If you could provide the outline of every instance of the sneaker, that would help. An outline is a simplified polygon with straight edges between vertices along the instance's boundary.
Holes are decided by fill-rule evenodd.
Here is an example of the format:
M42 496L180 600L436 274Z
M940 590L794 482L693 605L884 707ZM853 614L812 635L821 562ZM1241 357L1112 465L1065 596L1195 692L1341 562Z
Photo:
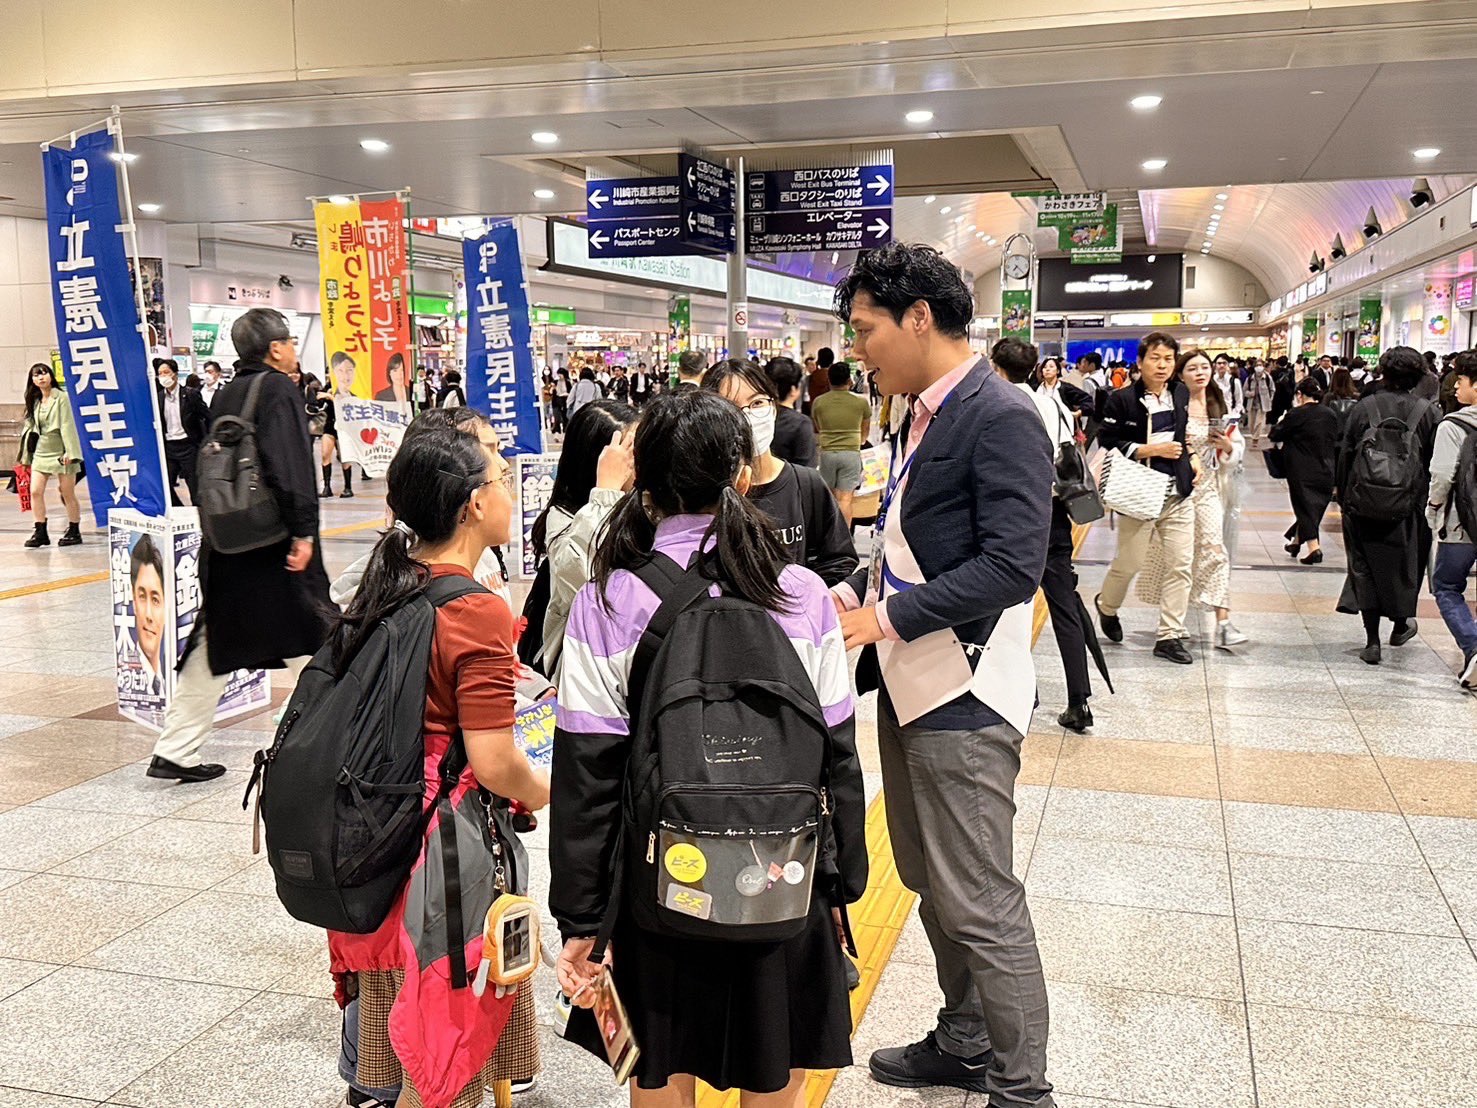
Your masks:
M1218 621L1216 629L1216 648L1226 650L1232 647L1244 644L1249 641L1248 636L1241 632L1228 620Z
M1460 676L1460 683L1462 687L1468 689L1477 688L1477 649L1468 657Z
M1094 606L1098 614L1101 628L1105 636L1114 643L1122 643L1124 636L1121 621L1117 615L1108 615L1102 611L1100 604L1100 594L1094 598Z
M350 1086L347 1092L345 1102L347 1108L395 1108L395 1101L385 1101L369 1093L362 1092Z
M985 1076L993 1062L993 1052L988 1052L966 1059L945 1052L937 1044L934 1032L930 1032L919 1042L900 1047L878 1050L871 1055L869 1066L872 1077L880 1083L896 1087L917 1088L932 1086L949 1087L984 1093L989 1091Z
M531 1091L537 1084L537 1077L532 1077L525 1081L515 1081L510 1083L511 1093L517 1095Z
M1186 665L1193 664L1194 659L1183 640L1176 638L1171 638L1158 641L1153 650L1154 656L1177 664Z

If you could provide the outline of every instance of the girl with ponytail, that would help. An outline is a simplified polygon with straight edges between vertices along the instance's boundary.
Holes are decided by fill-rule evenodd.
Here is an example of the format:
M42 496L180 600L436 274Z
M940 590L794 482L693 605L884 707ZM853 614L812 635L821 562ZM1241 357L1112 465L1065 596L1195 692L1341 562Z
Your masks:
M400 1102L466 1108L483 1103L483 1090L496 1080L528 1081L538 1070L537 1028L531 992L515 999L511 1016L495 1002L493 989L475 999L470 990L456 993L453 1003L419 1002L420 988L401 995L421 971L416 950L405 929L413 912L406 902L369 935L328 932L332 968L346 999L340 1072L350 1081L349 1106ZM345 668L374 627L438 576L471 577L485 550L508 541L512 512L511 466L474 436L457 430L432 428L405 438L387 472L388 506L395 521L374 546L355 595L338 621L331 640L335 665ZM533 767L513 742L516 671L511 610L499 595L482 589L439 606L427 673L423 731L428 805L453 736L460 734L468 763L452 795L473 795L478 788L536 811L548 804L549 776ZM437 1055L451 1092L439 1097L426 1087L414 1093L409 1072L425 1072L424 1040L452 1046L450 1061ZM388 1029L393 1009L399 1012L394 1046ZM406 1060L396 1054L396 1045L418 1051Z
M579 990L600 971L588 960L610 897L632 728L626 697L636 648L660 604L660 597L633 571L660 554L687 570L697 563L719 590L767 609L795 649L831 730L836 824L857 829L837 839L840 855L857 863L843 895L853 901L865 888L862 788L855 751L849 671L834 605L820 576L788 560L771 523L747 498L756 450L748 422L739 407L709 389L659 395L646 406L634 440L634 486L615 509L593 559L593 580L575 597L563 643L551 805L551 910L566 940L557 965L561 988L582 1008L594 1002L595 989ZM822 905L799 935L783 942L761 944L675 938L641 930L623 899L616 916L609 964L642 1051L632 1082L632 1108L693 1105L698 1078L717 1088L739 1088L745 1106L803 1106L807 1070L850 1065L850 1022L843 954L831 916ZM566 1036L604 1059L599 1027L582 1011L573 1013Z

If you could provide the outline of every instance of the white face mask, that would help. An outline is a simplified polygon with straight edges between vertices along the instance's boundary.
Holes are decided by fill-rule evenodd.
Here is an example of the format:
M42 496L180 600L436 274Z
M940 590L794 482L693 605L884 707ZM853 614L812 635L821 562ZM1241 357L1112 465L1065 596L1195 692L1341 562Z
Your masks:
M746 410L745 414L750 424L756 457L763 456L770 451L774 435L777 415L772 405L761 411Z

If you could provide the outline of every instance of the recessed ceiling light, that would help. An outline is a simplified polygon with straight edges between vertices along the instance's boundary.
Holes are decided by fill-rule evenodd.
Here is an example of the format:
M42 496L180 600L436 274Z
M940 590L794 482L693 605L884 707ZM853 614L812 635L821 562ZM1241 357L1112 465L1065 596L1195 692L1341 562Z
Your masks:
M1218 201L1225 201L1229 199L1229 194L1224 192L1215 194Z
M1422 160L1428 160L1437 157L1441 152L1441 148L1435 147L1423 147L1412 150L1413 157Z
M925 109L916 109L906 113L905 118L908 123L915 124L920 124L929 122L934 118L934 114L931 110Z
M966 229L967 232L974 232L977 228L977 224L970 224Z
M351 201L348 196L335 194L326 198L329 203L341 205L350 203Z
M1157 255L1153 254L1149 254L1146 259L1147 263L1152 264L1156 261Z
M551 200L555 198L556 194L553 190L545 188L535 189L533 194L536 199L543 200Z
M559 137L556 133L549 131L536 131L531 134L532 141L541 145L553 145L559 141Z
M1130 101L1130 106L1136 110L1143 111L1153 110L1158 107L1162 102L1162 97L1154 94L1147 94L1134 97Z
M1286 162L1289 158L1286 156L1279 156L1277 159L1278 162Z
M151 214L158 213L161 209L162 205L158 203L141 203L137 205L140 212Z
M1163 169L1167 166L1167 159L1159 158L1145 160L1142 164L1142 169L1149 171L1159 171Z
M952 206L948 206L946 205L940 209L940 215L946 215L952 211Z
M1206 240L1202 243L1202 247L1206 249L1210 248L1213 244L1210 240Z
M936 196L932 195L928 195L924 200L925 204L932 204L936 201Z
M1309 95L1316 96L1323 95L1325 90L1318 89L1309 90Z
M386 152L390 149L390 145L387 141L376 138L368 138L360 140L360 145L363 150L372 153L382 153Z
M251 152L250 148L241 147L236 149L237 153L245 154Z
M1214 207L1215 211L1219 212L1224 210L1224 204L1218 203Z
M957 224L961 224L966 217L962 214L954 218L956 219L953 221Z

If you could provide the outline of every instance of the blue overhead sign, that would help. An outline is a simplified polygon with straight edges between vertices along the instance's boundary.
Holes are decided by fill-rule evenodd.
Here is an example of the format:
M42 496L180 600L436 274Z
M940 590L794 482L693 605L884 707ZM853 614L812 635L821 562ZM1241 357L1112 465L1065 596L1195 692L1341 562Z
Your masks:
M886 244L892 237L891 209L857 209L805 212L756 213L748 217L746 242L749 252L790 253L871 249Z
M678 177L681 199L689 204L702 205L716 212L732 213L736 206L734 174L727 168L692 154L684 153L679 156L679 172Z
M626 258L732 252L737 237L734 224L735 186L733 174L721 166L687 153L679 156L679 176L670 177L587 180L586 190L589 254L595 258Z
M893 201L894 173L891 163L872 166L851 166L780 170L747 174L746 200L748 212L807 212L862 208L891 208Z
M622 221L638 218L659 218L668 217L675 220L679 213L680 196L677 178L636 178L632 179L596 180L587 181L587 223Z

